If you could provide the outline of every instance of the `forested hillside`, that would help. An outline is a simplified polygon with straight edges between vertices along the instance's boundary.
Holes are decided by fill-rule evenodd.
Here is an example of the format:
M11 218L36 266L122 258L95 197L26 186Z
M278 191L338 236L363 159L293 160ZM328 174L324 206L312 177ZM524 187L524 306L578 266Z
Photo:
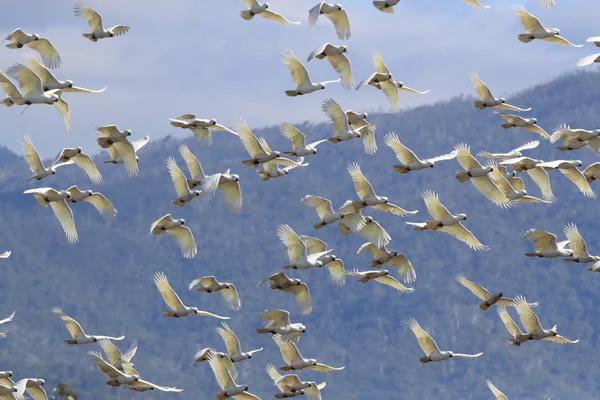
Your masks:
M461 184L453 177L459 166L456 160L439 163L432 169L400 175L391 169L398 162L381 137L392 130L419 156L430 157L449 152L456 143L469 143L474 154L482 150L503 152L540 137L529 131L501 129L502 119L489 110L476 111L470 98L457 97L448 101L395 114L370 113L369 120L377 126L378 152L373 156L365 155L360 141L320 145L318 155L306 159L310 166L292 171L288 176L263 182L254 171L239 162L248 158L238 138L218 131L211 146L202 146L185 130L175 130L166 122L154 132L136 132L152 136L149 144L140 151L140 175L128 179L122 166L100 164L107 154L95 157L105 180L96 186L76 168L62 167L57 174L38 183L26 182L30 172L23 159L0 147L0 251L12 248L13 256L0 262L0 318L16 309L16 322L3 326L9 337L0 342L0 370L13 370L16 377L44 377L50 389L60 380L74 384L81 399L208 399L218 388L208 364L192 364L193 353L203 347L225 348L215 330L220 321L202 316L171 320L160 313L166 308L152 281L152 274L162 270L185 303L232 318L229 324L247 349L265 347L264 351L238 365L240 380L265 400L277 391L263 370L266 364L284 365L276 346L267 336L253 332L261 323L258 314L266 308L283 308L292 311L293 322L302 322L309 328L298 344L303 355L346 370L329 374L301 370L302 379L327 382L324 399L491 399L483 379L488 376L511 399L598 399L600 366L597 362L600 276L589 272L582 265L524 257L530 246L521 236L529 228L547 229L563 237L562 228L571 221L577 224L593 254L600 254L598 200L586 198L557 170L550 177L557 200L554 204L522 204L505 211L487 200L469 183ZM287 263L286 249L276 236L277 225L287 222L300 234L315 235L326 241L348 268L368 269L369 255L355 253L364 240L357 236L342 236L334 225L315 231L316 213L298 202L306 193L330 198L336 207L356 196L346 166L357 161L378 192L405 209L420 210L416 216L404 218L368 210L393 236L389 248L405 253L418 271L414 294L402 294L375 282L362 285L349 276L344 287L333 286L325 270L300 271L293 274L309 283L315 310L307 317L296 314L292 296L255 284ZM560 124L591 129L600 128L600 73L576 73L506 98L511 104L534 109L530 112L549 133ZM50 312L55 305L80 322L88 333L126 336L122 349L136 338L141 343L134 362L143 377L156 383L184 388L183 393L137 393L109 387L86 353L96 346L69 346L61 340L69 336L61 320ZM557 324L560 333L581 343L566 346L544 341L513 347L504 341L509 337L494 308L484 313L477 306L479 300L452 279L459 271L488 288L511 297L521 294L541 303L536 311L545 327ZM209 174L230 168L241 177L244 206L241 215L230 214L220 203L219 194L210 202L195 200L181 209L170 203L176 195L164 162L172 155L185 167L176 147L187 143ZM50 209L44 209L22 191L39 185L65 189L73 184L103 192L118 207L117 219L105 222L89 203L72 204L81 243L69 245ZM478 253L445 234L413 231L404 220L421 221L428 218L420 193L434 189L451 212L468 214L467 226L491 251ZM186 261L172 238L149 236L150 223L167 213L186 220L198 242L198 256ZM414 316L443 349L466 353L484 352L483 357L422 364L417 359L423 354L405 322ZM241 311L229 311L220 295L187 291L189 281L206 274L235 283L242 297ZM561 154L547 141L526 155L539 159L577 158L587 166L599 158L587 149ZM253 131L266 138L273 149L284 150L291 147L274 126ZM331 136L332 125L307 123L298 126L310 140ZM151 140L159 130L171 130L173 135L164 140ZM528 193L539 196L539 190L525 174ZM45 133L45 127L30 133L33 139Z

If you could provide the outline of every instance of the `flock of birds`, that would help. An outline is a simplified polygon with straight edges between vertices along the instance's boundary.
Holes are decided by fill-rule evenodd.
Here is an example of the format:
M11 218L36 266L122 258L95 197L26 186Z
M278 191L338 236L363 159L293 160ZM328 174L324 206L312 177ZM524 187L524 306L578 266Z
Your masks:
M277 235L287 250L289 261L283 270L301 270L326 267L333 284L344 285L348 275L363 283L374 281L409 295L415 289L407 286L416 280L416 270L405 255L386 247L391 241L390 234L372 217L361 214L367 208L404 217L414 216L418 211L406 210L378 194L356 162L347 167L358 198L346 201L337 211L328 199L315 195L306 195L300 202L316 210L315 230L335 223L343 235L355 234L367 240L356 253L369 252L373 258L370 271L346 270L343 263L321 239L298 233L286 223L278 226ZM401 163L391 167L400 175L434 167L436 163L456 159L462 169L455 175L460 183L470 182L487 199L502 208L509 208L521 202L548 203L555 201L548 172L558 170L586 196L596 198L590 183L600 178L600 162L581 170L580 160L543 161L527 157L522 153L541 145L537 139L504 153L480 152L476 155L487 160L484 164L476 158L467 144L457 144L451 152L428 158L420 158L402 143L396 133L387 133L382 139ZM305 158L316 155L318 146L327 142L337 144L355 139L361 139L366 155L377 151L374 125L367 121L368 114L345 109L333 99L329 98L322 103L322 109L332 122L333 136L311 142L292 124L285 122L280 125L281 134L291 142L291 151L273 151L265 139L254 134L241 117L229 128L212 119L202 119L189 112L168 120L173 127L189 130L203 143L210 144L214 132L223 131L240 139L249 156L242 164L256 169L262 181L282 177L297 167L306 167ZM69 105L63 98L64 93L99 93L107 89L91 90L75 86L71 80L60 80L50 71L61 65L60 55L49 39L17 29L6 37L10 49L27 47L40 53L41 62L33 52L25 55L25 64L15 64L0 74L0 85L7 96L1 103L9 107L38 104L54 104L63 117L68 132L69 126ZM344 367L333 367L302 355L297 344L307 328L301 323L292 323L290 312L280 309L269 309L259 315L265 322L264 328L255 329L258 334L269 334L280 351L285 364L278 369L271 363L264 368L278 390L275 398L289 398L302 395L319 400L326 383L306 381L288 372L310 369L321 372L341 371ZM394 79L381 54L373 53L374 72L356 86L346 46L326 43L308 55L307 61L327 59L340 78L334 81L314 82L304 64L289 49L280 54L296 87L285 91L288 96L308 95L338 81L346 89L370 87L383 91L395 111L400 109L399 91L426 94ZM124 353L113 342L125 338L87 334L78 322L56 307L51 311L62 319L71 337L64 342L73 345L98 344L105 355L93 350L88 353L99 370L108 377L106 384L139 392L151 390L178 392L182 389L158 385L143 379L131 361L137 350L137 341ZM176 193L173 204L182 207L196 198L211 199L220 190L225 208L237 214L243 208L240 178L228 169L222 173L206 174L200 162L186 145L178 148L190 177L181 170L175 157L169 157L166 162ZM556 327L545 329L533 310L539 304L527 302L524 296L503 297L503 293L490 291L458 273L455 280L481 300L479 309L486 310L495 307L510 336L507 342L518 347L527 341L546 340L558 343L577 343L558 334ZM553 143L561 141L560 151L572 151L586 147L600 155L600 130L573 129L563 124L550 135L539 125L536 118L526 118L516 114L530 111L507 103L504 98L497 98L475 71L469 75L479 99L473 103L476 109L494 108L506 122L501 125L504 129L519 128L532 132ZM194 356L196 362L208 362L219 386L218 399L234 398L240 400L258 399L245 384L238 384L235 364L250 359L263 348L243 352L239 338L225 322L216 330L225 343L225 353L207 347ZM117 210L110 200L100 193L72 186L65 190L43 187L26 190L43 207L50 207L60 223L69 242L78 242L78 235L70 204L89 202L104 218L116 218ZM528 229L523 238L533 242L534 251L525 255L530 257L563 258L565 262L590 263L589 271L600 272L600 256L589 255L585 241L574 224L568 224L563 231L567 239L558 243L556 235L539 229ZM422 222L405 222L418 231L445 232L476 251L488 250L465 225L467 214L450 212L434 191L424 191L422 197L430 217ZM103 179L91 156L79 148L64 148L50 165L44 165L29 135L20 143L32 173L30 180L39 181L56 174L60 167L74 164L83 170L94 184ZM127 174L134 177L138 172L138 153L149 140L148 136L131 140L131 131L108 125L97 128L97 142L111 157L104 163L124 165ZM166 317L179 318L197 315L226 320L230 318L185 305L163 272L157 272L152 278L169 311L162 312ZM196 257L197 248L193 233L184 221L167 214L150 225L150 234L159 236L165 233L177 240L184 258ZM266 277L258 286L268 282L270 289L293 294L298 314L309 315L313 307L308 284L281 271ZM526 32L518 35L518 40L525 43L540 39L566 46L577 46L560 36L559 29L546 27L522 6L513 7ZM24 378L14 383L11 371L0 372L0 399L24 399L26 393L34 400L47 399L42 379ZM340 41L352 36L348 15L343 5L321 2L309 10L308 23L313 26L323 16L332 23ZM88 21L90 32L82 35L92 42L125 34L131 29L121 24L105 29L100 13L79 1L74 8L74 14ZM474 358L484 353L463 354L442 350L414 318L407 323L425 355L419 358L422 363L437 362L456 357ZM205 276L191 282L188 289L206 293L220 293L231 310L241 308L240 296L233 282L219 282L215 276ZM243 0L248 8L240 12L243 19L250 20L257 16L281 23L298 25L255 0ZM524 171L539 188L543 198L528 195L520 175ZM375 7L385 13L392 13L399 0L373 1ZM600 61L600 53L581 59L578 66ZM507 399L489 380L485 383L498 399ZM523 328L519 328L508 312L515 309ZM487 8L477 0L462 0L475 7ZM539 0L544 6L551 7L555 0ZM600 47L600 37L587 39ZM14 312L0 324L12 322ZM12 252L5 251L0 258L8 258Z

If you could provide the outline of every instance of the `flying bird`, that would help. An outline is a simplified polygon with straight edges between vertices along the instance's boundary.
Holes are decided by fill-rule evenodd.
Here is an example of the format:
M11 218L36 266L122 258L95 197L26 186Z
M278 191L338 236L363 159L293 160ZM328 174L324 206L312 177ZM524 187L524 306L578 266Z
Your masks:
M213 276L206 276L193 280L189 286L189 290L195 289L200 292L211 293L220 292L222 295L225 301L232 310L239 310L241 306L241 302L239 294L234 284L227 282L220 282Z
M124 340L125 336L113 337L108 336L90 335L86 334L83 330L81 326L77 321L63 313L61 309L55 306L52 310L53 313L61 318L71 336L71 339L64 339L64 342L71 345L83 345L97 342L101 340L106 339L116 341Z
M459 182L463 183L470 180L478 191L495 204L503 208L508 208L512 206L512 202L498 187L493 181L489 174L493 171L493 167L483 167L476 158L471 155L470 146L464 144L459 144L454 147L458 151L457 158L458 162L464 170L456 173L456 177Z
M300 157L297 162L283 157L279 157L275 159L262 164L264 170L257 170L258 175L260 176L263 181L265 181L287 175L291 170L301 167L305 167L309 165L308 163L303 163L305 157ZM279 165L285 165L284 168L280 168Z
M229 356L232 362L239 362L247 359L251 359L254 354L259 352L263 350L262 347L258 349L246 352L241 351L241 345L239 340L231 328L224 322L222 322L222 327L216 328L217 333L220 335L224 342Z
M358 213L349 213L345 215L344 222L338 223L338 228L342 234L348 236L352 232L360 236L366 240L372 243L379 248L386 246L391 241L391 237L387 231L375 220L369 216L363 216L360 209Z
M474 102L475 107L480 110L490 107L509 110L511 111L522 112L530 111L531 108L524 109L506 103L506 98L496 98L492 93L488 86L481 80L477 72L472 71L469 75L471 81L480 100Z
M66 200L70 199L70 194L65 191L58 191L49 187L45 187L43 188L37 188L24 191L25 194L33 194L38 203L43 207L50 206L55 216L60 223L70 244L78 242L78 235L76 229L72 211Z
M355 191L361 201L348 201L341 207L340 211L346 213L355 213L360 210L367 207L371 207L379 211L386 212L399 216L414 215L419 211L408 211L394 204L390 203L388 198L383 196L379 196L376 194L372 185L362 172L359 163L352 163L347 168L354 185Z
M327 267L331 279L336 285L343 286L345 283L345 279L346 273L344 264L342 259L339 258L333 254L329 253L325 253L327 250L327 243L317 238L306 235L301 235L300 239L304 242L307 247L309 254L320 254L318 261L322 263L322 267ZM289 267L284 267L284 269L289 269Z
M357 85L356 90L358 90L367 85L374 86L379 89L382 90L388 99L394 111L399 111L400 107L399 95L398 90L398 86L393 79L393 76L389 69L384 62L382 54L378 52L374 52L372 55L372 60L375 67L375 72Z
M296 278L290 279L283 271L272 275L260 282L259 282L258 286L270 280L272 283L268 286L273 290L279 290L293 294L296 300L296 307L298 312L302 315L309 315L312 311L312 298L307 284Z
M282 339L280 335L277 334L272 336L273 340L278 347L286 365L278 369L284 371L293 371L308 368L320 372L328 373L334 371L339 371L344 369L346 367L333 367L320 363L315 359L308 359L304 358L295 344Z
M8 317L1 320L0 321L0 325L2 325L13 321L15 314L16 316L16 311L12 311L14 312L9 316ZM7 337L6 333L0 332L0 339L6 338Z
M0 253L0 259L5 259L9 258L12 252L13 251L6 251L2 253Z
M193 258L197 252L197 246L192 232L190 228L184 225L186 220L182 219L173 219L170 214L168 214L153 222L150 228L150 234L158 236L166 232L167 233L176 239L180 247L184 258Z
M296 89L288 90L285 91L286 95L292 97L309 94L319 90L324 90L327 84L340 82L340 79L330 81L326 81L317 83L313 82L306 67L303 65L290 49L286 49L281 55L280 58L287 67L290 72L292 79L296 86Z
M57 168L67 164L53 162L49 167L45 167L29 135L25 135L24 140L20 142L26 160L33 175L27 180L36 180L38 181L55 174Z
M311 195L306 195L299 201L305 205L314 208L320 220L320 221L313 225L315 229L320 229L326 225L331 224L335 222L343 219L345 214L340 212L335 212L332 205L330 200L319 196Z
M244 0L244 4L249 8L240 12L241 17L246 20L251 20L257 15L266 19L285 24L290 24L299 25L301 22L293 22L287 19L281 15L269 9L269 4L265 3L261 4L256 0Z
M112 202L101 193L90 190L83 191L78 188L77 185L74 185L65 190L71 196L65 200L69 203L75 203L83 201L92 204L96 209L104 218L111 219L116 217L117 211Z
M2 103L9 107L13 105L24 105L41 104L54 105L61 115L65 124L67 134L70 128L70 106L61 96L61 90L56 90L44 91L41 79L38 75L26 66L17 63L9 68L6 73L19 82L19 89L2 73L0 73L0 84L5 92L9 97L3 100Z
M421 170L427 168L434 168L435 162L455 159L459 152L456 150L446 154L431 158L425 159L420 159L408 148L401 143L398 137L395 133L391 132L384 136L384 143L393 150L396 157L403 165L394 165L393 168L397 173L405 174L411 171Z
M162 272L158 272L153 275L153 281L157 287L165 303L172 311L163 312L163 315L173 318L186 317L192 315L207 316L225 320L230 319L230 317L224 317L208 312L199 310L197 307L191 307L184 305L179 297L170 285L166 275Z
M501 165L509 165L517 172L526 172L529 176L540 189L545 200L552 202L555 198L552 191L549 177L544 168L538 167L538 165L544 161L540 160L537 160L526 157L518 157L500 162Z
M30 55L26 57L26 61L29 68L39 76L42 82L43 88L44 91L57 90L61 90L62 92L85 93L102 93L108 88L106 87L99 90L93 90L75 86L73 80L58 80L55 76L46 66L39 62L35 55Z
M581 67L587 66L594 63L600 63L600 53L594 53L594 54L581 58L576 64L576 66Z
M341 85L346 89L350 89L354 86L354 82L351 63L346 54L348 51L345 45L336 46L329 43L326 43L309 54L307 61L310 62L313 58L322 59L327 58L330 64L339 75L341 80Z
M277 232L278 237L286 247L290 264L284 267L286 269L290 268L297 269L320 268L324 264L318 259L322 256L331 252L333 250L327 250L315 253L310 253L307 245L302 239L289 225L283 224L278 227Z
M139 171L138 164L139 158L136 153L149 142L149 136L148 135L141 138L131 141L126 137L123 137L122 140L114 141L107 149L112 160L103 161L105 163L120 164L124 165L128 175L131 177L137 175ZM102 133L99 132L99 140Z
M479 308L485 311L487 311L492 305L516 307L516 304L514 299L503 297L503 292L496 293L492 293L482 286L466 278L465 274L459 273L455 275L455 280L460 284L466 288L478 298L485 301L479 304ZM538 306L535 302L532 306Z
M573 344L579 342L578 339L573 341L557 334L557 327L556 325L549 329L544 329L535 313L534 313L524 297L520 296L515 299L516 303L516 309L522 324L531 340L547 340L562 344L568 343Z
M484 353L478 353L473 355L453 353L452 351L441 351L434 340L421 327L415 319L411 319L407 322L409 327L417 339L419 345L426 355L418 359L423 363L444 361L449 358L457 357L474 358L481 356Z
M291 141L293 149L293 151L283 152L284 154L289 156L304 157L310 155L316 155L317 151L316 147L322 143L327 142L327 139L320 140L307 144L306 141L306 137L300 130L290 123L285 122L281 123L279 128L280 132L283 136Z
M355 269L348 272L347 271L347 275L359 277L361 278L358 281L362 283L366 283L372 280L393 288L403 293L412 293L414 289L405 286L389 274L389 270L381 269L377 271L359 271Z
M171 202L179 207L183 207L186 203L191 201L196 197L200 196L201 192L197 190L190 190L187 180L185 176L177 164L173 157L168 157L166 165L176 190L177 198Z
M274 395L274 397L278 399L287 398L291 398L296 396L303 395L310 399L321 400L320 390L326 387L326 381L319 384L313 382L301 381L297 375L293 374L285 375L281 375L273 364L267 364L265 370L274 383L281 392Z
M526 33L520 34L517 36L520 41L524 43L528 43L535 39L538 39L556 43L562 46L575 47L581 47L584 45L576 45L564 38L560 36L560 30L556 28L547 28L540 22L538 18L526 11L526 9L521 5L514 5L513 8L519 18L521 24L526 31Z
M381 11L385 13L394 13L394 7L398 4L399 4L400 0L374 0L373 3L374 7Z
M238 133L244 147L252 159L243 161L241 162L245 165L252 168L257 168L259 164L267 162L280 157L280 152L271 150L264 138L257 138L252 132L243 119L238 119L234 121L234 129Z
M102 181L102 176L94 162L91 156L83 152L81 146L76 148L66 148L62 149L54 163L56 165L60 164L65 165L70 164L74 164L83 170L93 182L97 184Z
M455 215L449 212L447 208L441 203L437 194L432 191L424 191L422 196L428 211L433 220L429 220L425 222L421 223L405 222L408 224L416 227L415 230L420 231L429 230L445 232L466 244L474 250L479 251L489 250L489 247L482 244L461 222L467 219L467 214L459 214Z
M577 167L583 166L581 160L556 160L554 161L538 163L537 167L547 170L554 170L558 169L565 176L586 196L592 198L597 198L597 195L594 193L582 172Z
M322 110L329 118L333 124L334 132L333 137L329 138L328 141L335 144L357 138L362 138L366 154L373 154L376 152L377 148L375 141L374 130L372 129L372 125L364 125L358 128L355 128L350 125L348 116L337 102L331 98L326 98L322 104Z
M59 53L49 39L42 37L38 34L30 34L25 32L21 29L17 28L6 37L3 42L6 41L12 42L6 45L6 47L12 49L19 49L26 46L39 53L46 65L51 68L54 69L58 68L61 64L61 59Z
M4 378L0 380L0 399L5 400L20 400L26 398L22 395L25 393L26 387L28 380L24 379L20 380L16 385L12 380L6 381L9 380Z
M388 265L394 267L399 275L403 278L404 282L411 283L416 280L416 273L412 264L404 254L401 254L396 251L390 251L384 245L382 248L378 248L372 242L366 242L358 249L357 254L359 254L364 251L368 251L375 259L368 263L374 268L380 268L384 265Z
M600 130L598 129L593 130L579 129L573 129L566 125L559 125L550 137L550 142L553 143L557 142L558 140L562 140L564 145L558 148L559 151L565 151L576 150L588 145L588 142L594 140L599 142ZM593 151L597 151L593 146L589 146Z
M315 25L320 15L323 15L329 19L333 24L336 30L338 38L341 40L346 40L350 38L351 34L350 22L346 11L341 4L334 4L325 2L321 2L309 10L309 15L308 22L309 26Z
M238 385L235 381L231 374L223 365L219 358L212 353L208 353L208 358L209 364L218 383L222 391L216 393L215 396L220 400L224 400L231 397L237 400L261 400L258 397L248 392L248 385Z
M570 258L565 258L564 261L566 262L585 263L592 263L600 261L600 256L594 256L589 254L586 242L581 235L576 225L571 223L565 227L563 231L565 235L570 242L569 247L573 254Z
M573 250L567 247L570 243L570 240L559 242L558 243L556 235L546 231L538 229L528 229L522 238L533 242L534 246L534 252L524 254L528 257L551 258L564 257L569 257L573 255Z
M221 190L223 203L228 210L235 213L241 212L243 199L240 184L240 175L232 174L228 168L225 172L209 175L205 175L202 165L186 145L179 145L179 152L184 159L187 167L191 175L191 179L186 180L190 188L199 187L201 192L201 198L208 200L213 198L217 189Z
M540 143L537 139L536 141L531 141L524 144L505 153L492 153L485 151L481 151L476 155L490 159L498 159L499 161L503 161L516 158L523 156L522 151L527 150L533 149L538 147Z
M113 143L124 140L132 134L131 130L122 130L118 129L115 125L107 125L105 126L101 126L96 128L97 134L97 142L99 146L106 149L110 148Z
M201 143L208 144L212 144L212 131L223 131L228 132L236 136L240 136L236 132L218 123L216 119L198 119L195 114L187 113L188 114L183 114L174 118L169 119L170 123L172 126L191 130Z
M550 135L542 128L537 124L537 118L524 118L516 115L505 113L499 113L497 114L508 122L500 125L505 129L508 129L517 127L536 133L540 135L545 139L549 139Z
M129 32L130 28L129 26L121 25L116 25L106 29L104 29L102 16L88 5L80 1L78 1L74 6L74 15L84 19L88 22L91 33L84 33L83 36L91 41L96 42L100 39L108 38L123 35Z
M300 323L290 323L290 313L287 311L279 309L269 309L261 313L260 316L265 322L265 328L256 328L256 332L260 334L264 334L268 333L274 335L279 334L282 340L289 342L295 342L299 340L302 334L306 332L306 327Z

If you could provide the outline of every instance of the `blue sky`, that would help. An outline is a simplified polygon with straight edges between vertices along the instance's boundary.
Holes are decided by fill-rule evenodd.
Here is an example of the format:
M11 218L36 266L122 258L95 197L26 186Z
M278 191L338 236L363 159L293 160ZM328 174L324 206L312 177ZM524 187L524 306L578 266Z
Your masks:
M120 24L131 25L131 31L125 36L92 43L80 35L88 29L86 21L73 16L73 0L32 0L27 3L33 12L25 12L16 0L4 5L0 21L1 36L17 27L49 37L59 50L64 64L54 74L60 79L73 79L77 85L94 89L109 86L103 94L65 94L71 106L71 132L66 135L60 114L51 106L32 106L22 116L18 107L0 108L3 145L20 153L19 141L28 133L42 155L50 157L66 146L82 146L86 152L98 153L93 127L109 124L132 130L134 138L149 134L153 139L170 134L175 136L189 134L169 126L168 118L190 111L204 118L215 118L228 127L236 116L242 116L254 127L277 124L281 122L325 121L320 105L326 97L332 96L345 108L362 111L389 110L386 98L372 87L350 92L337 85L328 86L327 90L297 98L287 98L283 92L293 87L289 73L278 57L288 47L303 61L312 50L326 42L340 44L331 23L324 19L311 28L306 24L308 12L316 0L270 1L270 8L293 20L302 21L300 26L287 26L259 18L245 22L238 14L244 7L242 0L178 0L170 2L153 0L117 0L89 1L90 5L103 15L105 26ZM597 51L592 45L577 50L539 41L524 45L515 38L522 30L511 7L512 2L504 0L486 0L491 9L475 9L459 0L402 0L393 15L384 14L373 8L369 0L343 1L350 15L353 35L347 43L356 81L360 81L372 71L371 52L379 49L397 79L412 87L432 92L422 96L402 93L401 102L404 108L428 104L473 92L468 76L469 71L476 70L497 95L504 95L550 79L575 68L577 59ZM581 45L587 37L600 35L597 0L558 0L555 8L545 9L534 0L521 2L546 25L560 28L563 36ZM336 79L336 75L326 61L314 60L307 64L313 79L317 81ZM22 62L25 51L2 48L0 52L0 68L4 70L16 62ZM215 140L232 140L231 136L225 135Z

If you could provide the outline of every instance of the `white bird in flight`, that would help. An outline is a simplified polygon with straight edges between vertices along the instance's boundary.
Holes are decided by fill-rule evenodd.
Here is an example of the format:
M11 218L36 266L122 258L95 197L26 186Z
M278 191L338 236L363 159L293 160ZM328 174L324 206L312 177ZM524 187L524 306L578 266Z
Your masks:
M492 153L485 151L481 151L476 155L490 159L498 159L499 161L503 161L515 158L521 157L523 156L522 151L527 150L533 149L538 147L540 143L539 140L531 141L524 144L505 153Z
M93 182L97 184L102 181L102 176L94 162L91 156L83 152L81 146L76 148L65 148L60 151L54 163L56 165L60 164L65 165L74 164L83 170Z
M165 303L171 310L163 312L163 315L174 318L186 317L192 315L207 316L225 320L230 319L229 317L224 317L208 312L199 310L197 307L190 307L185 305L170 285L168 280L164 272L158 272L153 275L153 281L157 287Z
M600 257L589 254L587 245L575 224L571 223L565 227L563 231L565 235L570 242L569 247L572 251L572 257L563 259L566 262L587 263L591 263L600 261Z
M171 202L179 207L183 207L187 203L191 201L196 197L200 196L201 192L197 190L191 190L189 187L188 182L185 176L177 164L173 157L168 157L166 165L176 190L177 198Z
M556 325L549 329L544 329L537 316L533 311L523 296L520 296L515 299L516 303L516 309L522 324L531 340L547 340L562 344L574 344L580 341L578 339L573 341L557 334L557 327Z
M251 359L254 354L259 352L263 350L262 347L258 349L245 352L241 350L241 345L239 340L231 328L224 322L222 322L222 327L216 328L217 333L220 335L224 342L229 356L232 362L239 362L247 359Z
M354 270L348 271L346 275L359 277L358 282L366 283L372 280L393 288L401 292L406 294L414 292L414 288L407 287L390 275L388 270L383 269L376 271L359 271L355 269Z
M47 66L53 69L58 68L61 64L61 59L58 52L50 40L37 34L28 34L18 27L6 37L2 43L6 41L12 42L6 45L6 47L12 49L19 49L26 46L38 52Z
M375 258L368 263L374 268L380 268L384 265L389 265L396 269L397 273L402 276L405 283L413 283L416 279L416 273L413 265L404 254L401 254L396 251L390 251L385 246L379 248L370 242L366 242L358 249L357 254L367 251Z
M39 76L42 82L43 88L44 91L57 90L61 90L62 92L85 93L102 93L108 88L106 87L99 90L93 90L75 86L73 80L58 80L55 76L47 67L38 61L34 54L26 57L26 61L29 68Z
M358 90L367 85L373 86L383 91L390 103L394 111L399 111L400 107L400 103L398 90L399 90L398 86L393 79L393 76L389 69L386 65L380 52L374 52L372 55L372 60L375 67L375 72L373 73L357 85L356 90Z
M16 316L16 311L12 311L14 312L9 316L8 317L1 320L0 321L0 325L2 325L13 321L15 314ZM0 332L0 339L6 338L7 337L6 333Z
M322 143L327 142L327 139L318 140L311 143L306 144L306 137L300 130L290 123L284 122L280 124L279 130L281 134L292 142L293 151L284 151L283 153L289 156L304 157L308 155L316 155L317 151L316 147Z
M139 159L137 153L141 148L147 144L149 140L149 136L147 135L141 138L131 141L127 138L128 134L120 140L112 142L107 149L112 160L105 160L104 163L119 164L123 164L129 177L137 175L139 171L138 165ZM98 141L103 138L104 133L99 131L98 134Z
M334 132L333 137L326 139L330 142L335 144L357 138L362 138L366 154L374 154L377 149L375 139L373 126L369 124L355 128L350 125L348 116L337 102L331 98L326 98L322 104L322 110L329 118L333 124L333 128Z
M537 124L537 118L524 118L520 116L506 113L499 113L497 114L507 121L507 122L501 125L502 128L507 129L514 128L518 127L541 135L545 139L549 139L550 135L542 128Z
M158 236L166 232L167 233L175 238L179 245L184 258L193 258L197 252L197 246L191 229L185 225L185 219L173 219L170 214L168 214L153 222L150 228L150 234Z
M104 28L102 16L88 5L80 1L78 1L74 6L74 13L75 15L84 19L88 22L89 27L91 31L90 33L84 33L83 36L91 41L96 42L100 39L109 38L126 34L130 30L130 26L120 25L116 25L107 29Z
M286 49L281 55L280 58L287 67L290 72L293 81L296 86L296 89L288 90L285 91L286 95L292 97L309 94L319 90L324 90L327 84L340 82L340 79L315 83L313 82L307 69L300 61L290 49Z
M556 160L554 161L538 163L537 167L547 170L554 170L558 169L565 176L586 196L594 199L598 197L593 191L584 175L577 167L582 166L582 162L579 160Z
M248 9L240 12L241 17L246 20L251 20L257 15L263 18L271 20L277 22L285 24L290 24L299 25L301 22L295 22L291 21L279 14L269 9L269 3L260 3L256 0L243 0Z
M212 143L212 131L225 131L237 136L239 135L232 130L218 123L216 119L198 119L195 114L188 113L169 119L170 123L172 126L191 130L201 143L210 144Z
M346 11L341 4L333 4L322 1L309 10L309 15L308 22L309 26L315 25L320 15L323 15L329 19L333 24L336 30L338 38L341 40L346 40L350 38L351 32L350 22Z
M117 210L109 199L105 197L102 193L89 190L82 191L75 185L66 189L70 196L66 201L69 203L75 203L83 201L92 204L103 217L109 219L116 218Z
M511 111L522 112L530 111L531 108L524 109L506 103L505 98L496 98L492 93L488 86L481 80L477 72L472 71L469 75L471 81L476 90L478 96L480 100L474 102L475 107L480 110L490 107L509 110Z
M63 313L62 309L55 307L51 310L54 314L60 317L71 336L71 339L63 339L67 344L74 345L83 345L97 342L101 340L106 339L116 341L124 340L125 336L113 337L107 336L93 335L89 335L84 332L81 326L77 321Z
M391 132L384 136L384 143L393 150L396 157L403 165L394 165L393 168L397 173L405 174L411 171L421 170L427 168L434 168L435 162L455 159L459 152L456 150L446 154L426 159L420 159L408 148L401 143L399 138L395 133Z
M485 311L487 311L492 305L516 307L516 303L514 299L503 297L503 292L496 293L492 293L482 286L466 278L465 274L459 273L455 275L455 280L484 302L479 304L479 308ZM532 306L537 306L537 303L533 303Z
M415 319L411 319L407 322L409 327L417 339L419 345L426 355L418 359L423 363L444 361L445 359L456 357L475 358L480 356L484 353L479 353L471 355L454 353L451 351L441 351L434 340L421 327Z
M339 75L341 80L341 85L346 89L350 89L354 86L354 82L351 63L346 55L348 52L347 46L344 45L336 46L326 42L325 44L311 52L307 59L308 63L312 58L322 59L327 58L330 64Z
M538 229L528 229L524 235L524 239L532 241L534 245L534 252L524 254L528 257L550 258L565 257L573 256L573 250L567 248L570 243L570 240L559 242L558 243L556 235L546 231Z
M521 42L526 43L530 42L535 39L543 40L556 43L562 46L575 47L581 47L584 45L576 45L564 38L560 36L560 30L556 28L547 28L540 22L538 18L526 11L526 9L521 5L514 5L513 8L519 18L521 24L527 33L519 34L518 38Z
M333 367L320 363L315 359L308 359L304 358L295 344L282 339L280 335L277 334L272 336L273 340L278 347L286 365L278 369L284 371L293 371L308 368L320 372L328 373L334 371L339 371L344 369L346 367Z
M294 342L299 340L302 334L306 332L306 327L301 323L291 323L290 318L290 313L287 311L279 309L269 309L261 313L260 316L265 322L265 328L256 328L256 332L260 334L264 334L268 333L274 335L279 334L283 341Z
M283 271L272 275L258 283L257 287L270 280L272 283L268 286L273 290L279 290L293 294L296 300L296 307L298 312L302 315L309 315L312 311L312 298L308 286L298 278L289 278Z
M401 0L374 0L373 3L374 7L383 12L391 14L394 13L394 7L401 2L399 1Z
M461 222L467 219L467 214L459 214L453 215L448 210L439 200L437 193L430 191L424 191L422 196L428 211L433 220L429 220L425 222L421 223L405 222L408 224L416 227L415 230L420 231L429 230L445 232L466 244L474 250L479 251L489 250L489 247L482 244Z
M189 290L195 289L200 292L213 293L220 292L222 295L225 301L232 310L239 310L241 306L241 302L239 294L234 284L229 282L220 282L213 276L206 276L193 280L189 286Z
M50 206L52 209L55 216L60 223L70 244L78 242L78 235L76 229L72 211L66 200L70 198L70 194L65 191L58 191L49 187L45 187L43 188L37 188L24 191L25 194L33 194L38 203L43 207Z
M219 358L212 352L210 352L207 357L209 364L218 383L222 391L215 394L218 400L225 400L228 398L233 398L237 400L261 400L258 397L248 392L248 385L238 385L235 381L230 372L223 365Z

